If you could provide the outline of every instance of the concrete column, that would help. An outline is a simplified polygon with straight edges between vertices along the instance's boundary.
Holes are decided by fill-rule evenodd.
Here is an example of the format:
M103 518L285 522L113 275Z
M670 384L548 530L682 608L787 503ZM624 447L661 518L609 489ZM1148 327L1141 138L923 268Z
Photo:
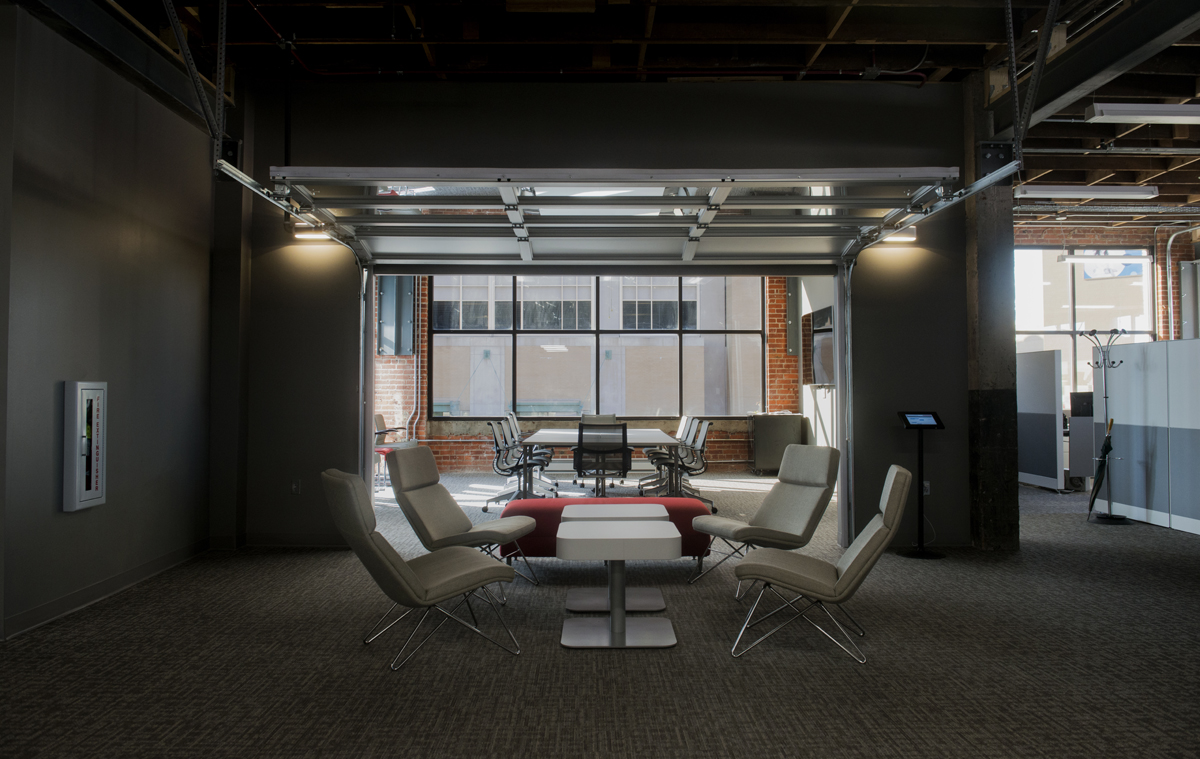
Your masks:
M209 462L210 546L215 549L233 550L245 543L246 522L250 283L252 195L239 184L219 178L214 182L213 225L210 279L210 433ZM251 166L253 155L253 105L245 95L239 95L237 107L227 112L227 132L235 139L243 139L243 167Z
M967 227L966 257L968 322L969 482L972 543L976 547L991 550L1016 550L1019 546L1019 515L1017 469L1017 422L1015 368L1015 293L1011 183L990 188L966 201ZM975 73L964 82L966 133L964 180L967 184L979 178L976 144L991 137L991 113L984 110L981 75Z

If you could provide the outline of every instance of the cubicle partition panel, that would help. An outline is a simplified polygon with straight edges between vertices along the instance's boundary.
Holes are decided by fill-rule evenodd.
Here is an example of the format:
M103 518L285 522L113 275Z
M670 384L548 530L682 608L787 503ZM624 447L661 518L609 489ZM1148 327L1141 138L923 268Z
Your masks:
M1170 526L1171 505L1168 470L1169 461L1168 342L1115 345L1111 352L1111 361L1123 363L1107 371L1109 387L1108 416L1114 420L1112 431L1112 449L1107 466L1108 484L1102 486L1096 502L1096 509L1106 511L1111 492L1113 514L1162 526ZM1095 374L1095 448L1097 457L1105 436L1103 371L1097 370ZM1100 361L1099 352L1093 348L1093 362Z
M1169 457L1170 527L1200 535L1200 392L1197 387L1197 379L1200 375L1200 340L1181 340L1167 343L1168 366L1167 377L1170 420L1169 435Z
M1064 488L1064 474L1062 421L1063 411L1061 350L1021 353L1017 355L1016 370L1018 433L1018 478L1020 482L1060 490Z

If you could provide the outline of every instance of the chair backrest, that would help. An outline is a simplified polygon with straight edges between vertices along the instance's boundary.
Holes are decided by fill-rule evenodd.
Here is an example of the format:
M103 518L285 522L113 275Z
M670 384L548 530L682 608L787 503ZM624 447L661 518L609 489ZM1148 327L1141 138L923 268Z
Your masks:
M376 433L374 444L376 445L380 445L386 442L386 438L388 433L379 431L387 429L386 420L382 414L374 414L374 425Z
M616 414L596 414L592 415L581 415L581 424L588 424L592 425L599 424L617 424Z
M506 414L506 418L508 419L511 430L518 441L521 439L522 433L518 419L515 413L510 409Z
M441 482L431 449L423 445L411 448L394 450L388 453L386 459L395 498L422 544L430 551L433 542L469 531L474 525Z
M366 485L359 476L329 468L321 476L330 511L336 526L381 589L395 602L410 607L423 605L428 592L416 575L390 544L376 529L376 520Z
M486 421L492 433L494 450L493 469L497 474L507 476L513 473L519 461L519 457L516 453L514 448L506 443L501 423L497 421Z
M687 414L680 417L680 424L674 436L677 440L683 440L683 435L687 430L690 422L690 418Z
M678 436L679 441L685 445L690 445L694 439L697 430L701 421L698 417L691 417L688 421L683 430L682 434Z
M627 472L631 465L631 450L627 445L627 423L610 423L602 424L580 423L578 430L578 442L574 452L574 467L577 472L594 472L598 471Z
M835 590L840 602L850 597L856 590L891 541L902 516L912 481L912 474L904 468L892 464L888 471L882 491L879 511L847 549L837 564L838 575Z
M796 535L806 543L810 540L830 501L837 479L840 456L839 450L831 447L792 444L786 447L779 469L779 482L773 486L749 524Z

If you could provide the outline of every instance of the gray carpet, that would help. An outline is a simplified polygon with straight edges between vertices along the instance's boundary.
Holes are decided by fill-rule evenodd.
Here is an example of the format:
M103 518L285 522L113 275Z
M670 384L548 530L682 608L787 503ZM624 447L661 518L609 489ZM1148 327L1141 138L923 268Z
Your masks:
M397 629L367 647L360 636L389 604L348 551L263 549L210 553L75 614L0 644L0 756L104 756L721 757L1196 757L1200 719L1200 537L1148 526L1099 527L1067 513L1022 516L1022 551L1002 556L954 549L943 562L919 562L886 553L849 606L868 633L861 642L869 663L860 666L800 621L738 661L727 652L747 606L732 599L732 574L725 566L695 586L686 585L689 561L629 563L630 583L661 586L680 641L676 649L652 651L572 651L558 646L567 586L604 584L602 566L534 559L546 585L512 584L505 616L523 646L521 656L509 655L462 629L445 627L400 674L386 668L406 635ZM751 510L768 481L729 475L705 483L725 514ZM410 557L420 551L397 508L379 506L381 529ZM832 509L807 551L836 557ZM451 477L451 489L462 495L471 481ZM486 629L498 630L493 617L480 615ZM468 505L473 520L493 518Z

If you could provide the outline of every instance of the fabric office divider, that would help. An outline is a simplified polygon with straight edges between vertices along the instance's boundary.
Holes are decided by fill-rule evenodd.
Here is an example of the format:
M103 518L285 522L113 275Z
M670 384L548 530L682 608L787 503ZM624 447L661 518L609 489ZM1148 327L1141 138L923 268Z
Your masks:
M1113 346L1112 359L1125 363L1109 371L1109 415L1113 420L1113 450L1108 464L1112 485L1113 513L1154 524L1200 534L1200 471L1195 464L1200 458L1200 400L1197 396L1195 378L1200 372L1200 339ZM1102 380L1096 373L1096 450L1103 439ZM1096 508L1106 508L1107 490L1102 489Z
M1018 432L1018 482L1062 490L1064 486L1064 474L1062 421L1063 411L1061 350L1021 353L1017 354L1016 373Z
M1200 535L1200 390L1197 385L1197 379L1200 375L1200 340L1182 340L1167 343L1168 367L1167 378L1170 421L1169 436L1169 467L1170 527Z

